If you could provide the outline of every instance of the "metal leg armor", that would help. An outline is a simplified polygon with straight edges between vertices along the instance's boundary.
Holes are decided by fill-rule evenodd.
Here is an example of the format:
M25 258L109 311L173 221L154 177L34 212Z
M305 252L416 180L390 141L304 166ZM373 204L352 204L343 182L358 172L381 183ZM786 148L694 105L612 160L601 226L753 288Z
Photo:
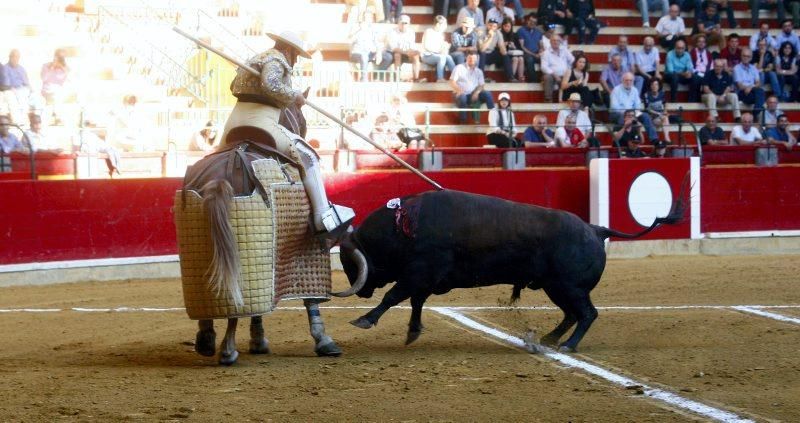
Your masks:
M320 312L318 304L318 300L304 300L304 305L307 310L310 332L315 341L315 353L319 356L331 356L335 357L341 355L342 352L331 337L325 333L324 324Z

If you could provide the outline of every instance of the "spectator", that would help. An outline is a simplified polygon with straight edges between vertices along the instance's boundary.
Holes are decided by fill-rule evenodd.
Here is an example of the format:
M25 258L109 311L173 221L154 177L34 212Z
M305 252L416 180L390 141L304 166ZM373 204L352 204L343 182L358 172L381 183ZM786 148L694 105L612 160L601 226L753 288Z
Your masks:
M678 5L672 5L669 9L668 15L662 16L657 23L655 29L658 35L660 45L667 51L674 49L674 44L679 40L684 38L683 34L686 28L683 18L680 15L680 10Z
M581 108L582 104L580 95L577 93L572 93L568 99L568 108L560 110L557 116L557 120L556 125L559 127L564 126L566 118L569 116L573 116L577 126L583 133L592 133L592 122L587 112Z
M554 34L550 40L551 46L551 50L544 52L541 63L545 102L553 102L553 90L557 83L560 83L563 76L567 73L575 59L571 52L561 45L561 40L560 36Z
M783 21L785 18L786 12L784 0L749 0L751 16L751 28L755 28L758 26L759 12L761 9L770 10L775 9L777 12L777 17L779 21Z
M643 27L648 28L650 27L649 16L649 12L655 11L660 9L662 12L662 16L669 14L669 4L668 0L637 0L637 7L641 14L642 18L642 23Z
M571 13L574 24L577 28L578 40L578 44L594 44L600 28L600 24L595 15L595 9L593 0L567 0L568 10ZM588 39L585 37L588 31Z
M9 62L4 66L0 64L0 90L6 91L6 98L9 104L9 110L14 121L21 121L22 117L26 113L30 103L30 98L31 92L30 85L26 71L20 64L20 52L16 49L12 49L9 54Z
M660 59L658 50L654 46L655 42L652 37L648 36L643 39L643 48L635 54L635 59L634 70L636 76L635 83L639 83L636 89L643 93L643 87L649 87L652 80L662 80L662 76L659 69L660 65Z
M750 49L754 51L758 49L758 41L763 39L767 41L768 48L773 51L777 51L779 45L777 43L775 37L769 34L769 24L765 22L760 25L759 32L751 36L749 41L749 45Z
M518 132L513 111L511 109L511 97L506 91L498 95L497 103L496 107L490 110L488 118L489 126L487 133L487 138L489 143L500 148L515 148L521 146L521 142L515 138Z
M564 126L558 127L555 133L555 141L559 147L572 147L585 148L589 146L589 143L581 130L576 127L576 118L574 115L570 115L565 118Z
M562 96L561 100L565 101L573 97L573 95L578 95L584 108L590 107L594 101L593 95L588 86L590 67L586 56L580 56L574 60L571 70L561 80L561 90Z
M551 41L553 36L557 35L555 31L555 25L550 25L546 27L542 39L542 47L546 50L552 50L552 45ZM565 49L569 49L568 47L568 43L567 39L562 37L561 40L561 47Z
M412 63L413 82L426 82L419 78L420 64L420 53L416 47L415 34L410 28L410 17L407 15L402 15L399 20L397 27L390 32L387 37L388 50L393 56L394 69L399 72L402 63Z
M556 147L555 135L553 131L547 127L547 118L543 115L537 115L533 117L532 126L527 128L524 133L523 136L524 147Z
M369 9L363 15L358 25L358 29L351 35L350 44L350 62L359 64L360 68L360 81L367 81L368 65L370 62L374 63L378 70L385 71L392 63L393 58L391 53L383 50L383 44L373 26L374 19L374 15Z
M634 158L647 156L638 148L643 140L644 136L641 123L635 118L636 110L626 110L622 116L622 122L614 128L612 135L614 145L619 149L619 154L621 158L631 157Z
M703 35L699 35L695 40L695 47L691 50L690 55L693 65L693 71L696 76L701 79L705 77L706 74L712 70L712 56L707 48L706 37Z
M800 93L798 92L800 87L800 78L798 78L797 52L794 49L793 45L789 42L784 42L780 47L779 55L776 59L776 70L782 89L785 89L785 84L791 87L789 92L785 92L788 96L789 101L796 101L800 100Z
M24 132L26 138L30 149L34 151L49 150L56 152L63 151L53 143L51 138L47 136L42 130L42 118L34 113L30 113L29 118L30 129Z
M785 20L782 24L782 30L775 38L775 44L779 46L783 45L784 42L788 42L792 44L796 52L800 52L800 38L794 33L793 28L793 24L791 20Z
M564 34L569 35L572 30L572 20L563 0L541 0L538 9L537 14L538 20L542 27L552 29L557 24L564 26Z
M740 101L753 106L754 115L758 117L764 106L765 93L761 86L761 78L759 73L755 66L750 63L753 55L752 51L748 47L742 50L741 63L734 67L733 72L733 80L735 85L738 90L737 94Z
M701 145L727 145L730 143L726 138L722 129L717 126L717 119L716 115L708 114L705 125L700 129L698 137Z
M436 82L445 82L444 75L445 69L452 71L455 66L454 60L449 54L450 44L445 41L444 32L447 27L447 20L441 15L436 17L434 27L426 29L423 35L422 42L422 52L421 61L427 64L436 67Z
M469 53L467 57L466 63L457 65L451 74L450 81L451 88L453 89L455 103L457 107L463 109L475 103L485 103L488 109L494 109L494 103L490 93L484 90L484 77L483 72L477 67L478 57L477 53ZM467 114L464 110L459 113L459 120L462 124L466 123Z
M614 55L611 59L610 65L603 70L600 77L600 84L602 88L603 101L606 106L610 107L610 96L614 88L622 83L622 78L625 73L630 71L629 69L625 69L622 65L622 58L618 55Z
M219 145L221 140L218 135L218 130L212 121L208 121L203 129L193 134L189 146L189 150L194 151L209 152L214 150Z
M397 94L391 96L390 102L384 112L389 118L389 122L395 132L397 132L404 128L408 128L413 129L417 127L415 119L408 109L407 104L407 100L404 96Z
M511 82L525 81L525 70L523 57L524 53L521 49L521 44L518 35L513 30L513 22L507 17L502 23L500 32L505 43L507 53L511 60L511 71L512 77Z
M618 42L616 46L612 47L608 54L608 63L614 55L620 55L622 62L622 66L627 70L632 71L636 62L635 55L633 51L628 48L628 39L626 35L622 35L618 38Z
M639 114L638 119L643 125L651 142L655 142L658 137L649 115L645 113L641 113L642 108L642 104L639 92L634 86L634 77L632 73L626 72L623 76L622 83L613 89L610 97L610 109L609 114L612 121L619 125L623 124L626 112L632 110Z
M397 150L405 146L390 123L389 117L385 113L381 114L375 119L373 127L370 133L370 139L374 141L379 145L387 149L393 150Z
M686 51L685 45L685 41L678 41L675 46L675 50L670 51L667 55L666 60L666 72L665 79L670 87L670 97L672 102L677 102L677 95L680 82L689 86L688 102L699 102L699 87L700 83L698 76L694 74L694 68L690 56Z
M729 28L733 29L740 28L736 21L733 8L730 4L729 0L705 0L704 2L706 5L711 4L715 5L716 8L719 13L725 11L728 24Z
M765 136L769 144L778 145L783 144L787 151L791 151L792 147L797 144L796 138L792 135L788 129L789 121L787 115L780 115L777 122L777 126L770 128L765 131Z
M383 0L383 9L384 15L388 18L390 23L395 23L399 21L403 13L403 0Z
M377 22L390 23L391 18L385 16L382 2L375 0L345 0L345 12L347 15L347 23L352 25L360 19L366 11L370 11L375 14L375 19Z
M109 177L113 178L115 173L120 176L120 167L121 159L118 150L109 144L106 137L103 133L98 133L98 129L95 123L89 120L85 120L79 136L80 140L80 151L89 154L107 154L105 161L108 169Z
M47 105L52 107L53 125L60 125L62 121L62 114L61 107L66 99L66 84L69 77L70 69L67 65L66 60L66 52L62 49L55 50L53 61L44 64L41 71L42 87L42 93Z
M788 92L785 97L775 69L776 60L774 54L768 49L767 40L762 40L758 42L758 50L754 51L754 63L760 74L762 87L769 83L774 95L781 99L789 100Z
M743 113L741 121L741 125L736 125L732 130L730 136L730 145L751 145L755 143L760 143L763 139L758 129L754 128L753 125L754 118L752 114L748 113Z
M487 24L487 31L483 38L479 40L480 63L479 64L480 69L485 72L485 65L493 64L504 69L506 79L511 82L514 78L512 72L511 59L506 49L505 41L499 29L499 23L490 18Z
M515 13L511 8L505 7L505 0L495 0L494 7L487 11L486 16L487 22L493 20L499 23L503 21L506 17L514 21L515 19Z
M472 19L475 27L481 28L485 26L485 21L483 11L482 9L478 7L478 0L467 0L467 4L459 10L456 22L463 23L465 17L473 18Z
M704 11L697 16L693 32L693 36L696 37L701 34L706 36L708 43L717 44L722 51L725 47L725 39L722 33L720 19L716 5L712 2L708 2L704 8Z
M531 13L526 16L525 25L518 29L517 33L520 47L524 53L523 60L526 73L526 78L528 82L538 82L539 79L535 71L536 63L539 63L542 55L541 44L543 38L543 34L537 27L537 19L535 13Z
M779 116L785 113L778 108L779 104L778 97L772 95L767 98L766 103L766 108L764 114L762 123L763 127L768 128L776 126Z
M521 0L506 0L505 4L512 7L514 12L514 19L520 19L524 16L525 12L521 2ZM482 8L487 12L494 7L496 2L493 0L481 0L480 3Z
M709 72L704 76L702 91L703 91L702 100L709 110L709 117L718 118L718 108L722 106L730 106L733 111L733 115L736 122L740 122L741 114L738 96L734 89L732 76L725 70L725 59L714 59L713 72Z
M0 151L4 154L8 154L14 151L20 151L24 150L24 146L14 134L9 131L11 120L7 115L0 115Z
M451 36L451 50L450 55L453 60L455 65L462 64L466 61L466 56L469 54L476 54L478 51L478 35L474 30L475 26L473 18L466 17L461 20L461 27L453 32Z
M115 117L110 138L125 151L130 151L141 152L154 150L153 140L143 133L146 127L141 111L140 107L137 106L138 100L135 95L128 95L123 97L122 107L113 113Z
M652 158L653 157L658 158L662 158L666 157L667 149L667 148L669 144L668 142L663 140L658 140L654 145L654 150Z
M739 36L735 33L731 33L727 38L727 47L721 50L719 57L725 59L727 63L726 65L728 70L731 70L737 65L741 62L741 55L742 51L739 47Z
M450 10L455 9L457 14L464 6L464 0L433 0L433 17L440 15L446 18L450 16ZM481 26L483 25L481 22Z
M644 96L644 103L645 111L649 114L652 121L657 130L660 128L664 136L662 140L669 140L669 128L670 122L669 115L666 109L666 104L665 95L661 87L660 81L656 79L652 79Z

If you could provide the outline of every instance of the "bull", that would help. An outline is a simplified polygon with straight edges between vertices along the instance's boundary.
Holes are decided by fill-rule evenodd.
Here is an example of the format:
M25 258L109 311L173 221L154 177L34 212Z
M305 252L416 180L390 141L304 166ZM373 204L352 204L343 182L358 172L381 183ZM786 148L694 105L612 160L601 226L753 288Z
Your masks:
M388 309L409 298L412 308L406 344L416 341L423 329L421 314L423 305L431 294L442 295L455 288L469 288L502 284L513 284L512 301L516 301L525 287L534 290L541 289L563 312L563 320L540 340L543 344L555 346L566 332L578 323L571 336L558 346L560 351L573 352L599 314L589 296L600 280L606 264L604 241L611 236L632 239L642 236L662 224L673 224L682 220L685 202L681 193L667 216L655 219L651 226L634 235L587 223L569 212L513 202L492 197L450 190L427 192L408 197L371 213L356 230L347 235L341 243L341 259L351 287L337 296L355 295L371 299L375 289L396 282L386 293L379 305L350 323L364 330L373 327Z

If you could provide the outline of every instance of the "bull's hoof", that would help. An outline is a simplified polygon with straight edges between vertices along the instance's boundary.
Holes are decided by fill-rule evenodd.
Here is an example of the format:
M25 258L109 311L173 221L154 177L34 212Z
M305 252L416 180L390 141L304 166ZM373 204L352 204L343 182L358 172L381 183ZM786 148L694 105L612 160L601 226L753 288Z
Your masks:
M216 336L215 332L211 331L198 331L196 335L195 347L195 351L199 354L203 356L209 357L213 357L216 353L215 345L216 343Z
M546 345L555 347L554 346L558 345L559 338L558 338L554 336L546 335L540 339L540 344Z
M407 333L407 338L405 342L405 345L409 345L418 339L421 334L421 331L411 331L410 329Z
M337 357L341 355L342 351L335 342L332 341L323 345L316 346L314 350L317 356L324 357Z
M249 345L249 353L254 354L270 354L270 351L268 341L264 338L259 339L251 339Z
M224 353L224 352L220 354L219 363L220 365L224 365L228 366L234 364L238 359L239 354L238 351L234 350L232 352L228 353Z
M371 321L364 317L360 317L360 318L354 320L350 322L353 325L360 328L364 329L368 329L373 327L374 325Z
M575 348L567 346L568 345L562 345L558 348L558 352L565 353L573 353L575 352Z

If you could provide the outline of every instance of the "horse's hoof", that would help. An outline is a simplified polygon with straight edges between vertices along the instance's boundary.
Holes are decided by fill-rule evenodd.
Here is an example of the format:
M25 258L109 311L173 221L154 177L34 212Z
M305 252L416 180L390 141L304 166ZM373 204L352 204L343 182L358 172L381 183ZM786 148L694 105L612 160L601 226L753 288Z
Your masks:
M254 354L270 354L270 351L268 342L264 337L259 340L251 339L249 345L249 353Z
M332 341L328 343L320 346L315 347L315 352L317 356L324 357L337 357L341 355L342 351L335 342Z
M407 338L405 342L405 345L409 345L418 339L421 333L421 331L408 331L407 334Z
M219 360L219 364L228 366L234 364L237 360L239 355L238 351L235 350L230 353L221 353Z
M216 336L215 332L202 331L198 331L196 336L195 347L195 351L199 354L203 356L209 357L213 357L216 353L215 345L216 341L215 340Z
M365 317L361 317L357 319L350 322L353 325L360 328L364 329L368 329L373 327L375 325Z
M565 353L573 353L575 352L575 348L564 345L562 345L558 348L558 352Z

